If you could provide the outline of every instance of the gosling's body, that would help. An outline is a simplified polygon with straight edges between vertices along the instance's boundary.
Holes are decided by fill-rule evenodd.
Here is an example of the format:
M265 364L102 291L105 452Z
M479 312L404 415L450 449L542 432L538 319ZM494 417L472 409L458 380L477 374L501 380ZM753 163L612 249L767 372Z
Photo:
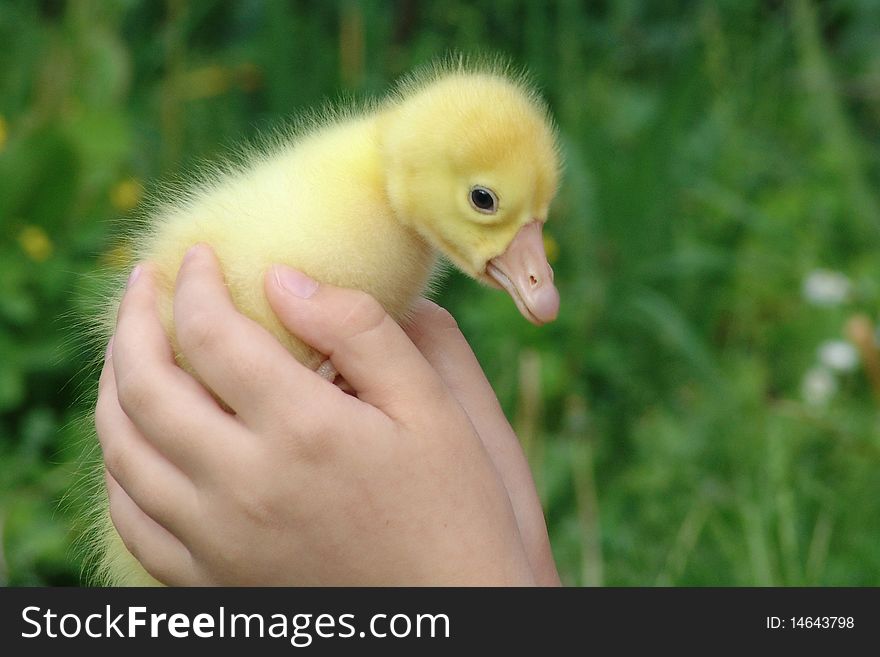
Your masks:
M470 276L509 290L526 317L538 323L554 318L559 302L540 242L540 230L556 189L559 164L554 132L542 104L528 87L493 68L468 71L460 63L437 68L410 79L382 103L361 111L338 114L231 171L211 177L177 201L158 209L134 241L136 259L154 262L159 272L161 318L173 343L172 292L178 269L187 248L200 241L211 245L219 259L232 297L239 309L273 333L297 359L316 369L323 357L285 331L269 307L263 291L263 275L272 264L285 263L325 283L364 290L375 298L400 322L429 283L440 252ZM124 547L108 516L106 499L101 502L95 537L96 577L102 583L117 585L156 584ZM468 205L470 189L491 183L492 209ZM517 248L512 266L503 258L518 241L529 242L528 258ZM538 249L538 267L518 272ZM111 328L117 301L107 310Z
M400 222L389 202L378 138L379 115L358 117L324 127L273 154L260 158L244 171L223 176L180 207L157 216L152 229L138 247L138 259L155 263L162 276L163 322L172 337L171 292L185 249L198 242L210 243L221 263L230 292L239 309L271 331L299 360L316 367L321 357L285 331L270 308L263 292L263 274L272 264L283 263L299 269L318 280L338 286L362 289L376 298L395 319L401 319L428 283L436 261L436 251L414 230Z

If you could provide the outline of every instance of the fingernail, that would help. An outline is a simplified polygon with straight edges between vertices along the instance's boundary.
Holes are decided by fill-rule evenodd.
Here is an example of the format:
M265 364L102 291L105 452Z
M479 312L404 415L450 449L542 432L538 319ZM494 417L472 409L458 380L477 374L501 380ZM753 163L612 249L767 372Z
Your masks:
M131 273L126 284L126 288L130 288L134 283L140 275L142 271L142 265L138 264L140 265L135 266Z
M274 275L278 284L292 294L297 297L306 299L311 297L318 288L318 282L299 271L283 266L274 266Z
M190 259L205 247L202 243L197 243L189 248L186 252L182 261L186 261Z
M114 337L112 335L108 342L105 355L105 360L110 359L112 355L112 349Z

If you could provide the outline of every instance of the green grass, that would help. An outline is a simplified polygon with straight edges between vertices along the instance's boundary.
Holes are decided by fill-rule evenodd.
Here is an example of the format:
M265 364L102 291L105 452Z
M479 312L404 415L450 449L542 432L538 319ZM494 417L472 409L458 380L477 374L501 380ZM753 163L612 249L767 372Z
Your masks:
M509 300L453 274L440 299L460 321L528 451L545 505L556 558L565 583L593 585L880 585L880 393L868 376L877 338L860 344L861 364L853 371L833 374L838 390L823 404L806 404L801 387L823 341L847 338L846 324L859 315L876 324L880 284L880 5L867 0L679 3L477 2L319 3L119 0L108 2L5 2L0 7L0 433L0 581L15 585L76 583L79 566L71 547L75 503L57 506L72 483L84 433L75 420L88 405L80 397L91 385L87 364L93 355L76 346L69 316L89 307L88 273L121 261L111 239L117 222L147 189L331 97L381 93L396 76L448 50L504 53L534 73L560 125L567 164L565 182L547 227L559 248L555 266L564 306L558 322L538 330L522 321ZM823 267L845 274L852 286L846 301L830 306L810 304L801 291L806 275Z

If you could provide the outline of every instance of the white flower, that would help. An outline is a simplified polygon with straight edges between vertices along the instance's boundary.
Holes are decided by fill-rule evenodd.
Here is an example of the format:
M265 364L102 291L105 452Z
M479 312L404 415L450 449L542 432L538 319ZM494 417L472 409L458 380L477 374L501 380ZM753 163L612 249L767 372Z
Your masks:
M803 287L803 295L811 303L822 306L832 306L840 304L848 298L851 290L851 283L846 276L838 272L821 269L811 271L804 280Z
M824 366L817 366L809 370L804 377L802 384L802 396L809 405L814 406L825 406L837 390L837 382L832 372Z
M830 340L821 344L818 351L819 361L829 369L841 372L850 372L855 369L858 364L859 359L858 354L854 346L848 342L841 340Z

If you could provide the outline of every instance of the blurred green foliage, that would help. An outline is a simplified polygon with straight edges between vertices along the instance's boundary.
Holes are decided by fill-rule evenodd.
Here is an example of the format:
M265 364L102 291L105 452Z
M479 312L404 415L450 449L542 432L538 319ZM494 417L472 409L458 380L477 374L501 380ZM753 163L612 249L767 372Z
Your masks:
M89 310L90 271L121 266L126 253L113 243L114 221L127 217L154 182L183 172L328 97L381 93L399 74L448 51L505 53L532 72L559 120L567 162L566 181L548 224L564 308L557 323L538 330L520 319L510 300L453 274L440 299L459 319L527 449L545 505L556 558L565 583L594 585L880 585L880 370L874 326L880 289L880 4L870 0L653 2L631 0L531 2L523 0L355 2L8 0L0 4L0 456L0 582L16 585L78 583L80 566L71 544L78 499L59 505L72 484L89 432L80 421L95 381L94 350L82 347L73 318ZM843 340L858 356L855 368L822 361L817 351L828 340ZM804 281L832 269L845 290L834 299L814 298Z

